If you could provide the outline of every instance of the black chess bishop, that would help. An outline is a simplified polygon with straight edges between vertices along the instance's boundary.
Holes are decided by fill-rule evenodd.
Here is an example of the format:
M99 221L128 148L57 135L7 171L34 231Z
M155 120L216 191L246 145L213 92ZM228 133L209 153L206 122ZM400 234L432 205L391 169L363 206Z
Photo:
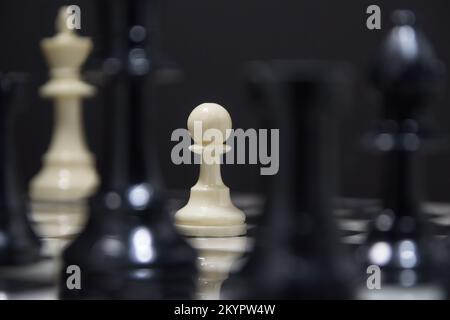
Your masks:
M440 247L430 233L429 225L424 216L423 209L423 182L421 178L422 157L433 138L432 126L428 120L429 110L437 91L444 72L443 66L436 56L433 49L423 33L416 25L415 16L411 11L400 10L393 13L392 18L394 25L385 38L373 67L371 78L372 83L380 95L382 107L380 124L373 136L373 146L381 154L384 164L381 198L382 208L372 223L365 243L358 252L358 257L363 263L361 273L366 275L366 269L370 267L380 269L379 288L368 288L365 278L361 284L360 299L445 299L446 293L440 282Z

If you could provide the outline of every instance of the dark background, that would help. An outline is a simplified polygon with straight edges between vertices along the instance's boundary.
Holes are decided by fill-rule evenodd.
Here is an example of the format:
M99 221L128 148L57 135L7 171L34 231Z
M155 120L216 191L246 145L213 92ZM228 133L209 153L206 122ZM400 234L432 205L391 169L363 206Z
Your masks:
M321 59L346 61L355 65L356 79L353 102L348 110L342 110L340 145L340 194L347 196L373 197L378 194L380 174L380 160L362 147L362 134L372 127L379 111L366 84L367 70L383 36L390 27L389 14L396 8L411 8L417 13L421 26L435 47L438 56L450 66L450 2L445 0L371 1L345 0L286 0L282 1L268 0L167 0L162 18L163 44L164 52L183 70L183 77L179 83L158 87L155 100L156 115L148 125L155 126L158 141L157 150L166 186L171 189L188 189L195 182L197 171L195 165L174 166L170 159L170 152L175 143L170 141L171 132L176 128L185 127L189 112L201 102L216 102L224 105L231 113L234 128L257 128L260 124L260 111L250 105L245 97L242 72L245 62L256 59ZM31 73L31 80L26 111L17 122L18 148L22 179L26 183L41 167L41 157L48 147L52 126L52 102L39 98L37 88L48 80L48 70L39 47L39 40L54 35L54 22L58 7L64 4L78 4L81 8L81 34L91 36L97 41L102 38L97 23L98 11L93 1L25 0L0 0L0 71L19 71ZM450 150L445 150L426 159L424 185L429 199L450 201ZM223 171L224 180L234 191L259 192L267 178L259 176L259 165L226 165ZM100 158L102 147L102 108L101 91L97 97L85 102L85 122L87 139L92 151ZM450 123L449 87L447 83L445 92L433 108L439 130L446 130ZM382 30L371 31L366 28L366 7L371 4L378 4L382 11ZM86 71L96 54L95 49L86 66Z

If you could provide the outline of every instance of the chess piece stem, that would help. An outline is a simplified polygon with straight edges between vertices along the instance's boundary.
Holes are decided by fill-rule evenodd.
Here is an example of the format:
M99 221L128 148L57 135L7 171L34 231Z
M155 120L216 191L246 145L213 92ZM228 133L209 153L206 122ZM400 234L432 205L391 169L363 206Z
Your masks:
M196 184L197 188L203 185L207 185L210 187L219 187L219 188L224 186L221 176L220 163L219 158L212 163L201 162L200 167L200 172L198 181Z
M71 159L76 158L88 153L85 143L81 124L82 122L82 112L81 107L77 98L71 97L72 98L58 99L55 106L55 125L50 150L47 157L50 158L58 158L58 155L62 161L70 155L66 153L57 152L60 150L64 150L68 144L70 145L72 154L70 156Z

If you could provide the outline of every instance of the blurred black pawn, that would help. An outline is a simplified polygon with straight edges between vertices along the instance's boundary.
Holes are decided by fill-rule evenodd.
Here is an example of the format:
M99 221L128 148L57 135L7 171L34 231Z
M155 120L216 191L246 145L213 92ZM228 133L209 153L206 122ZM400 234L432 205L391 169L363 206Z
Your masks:
M104 104L106 121L105 148L101 170L101 187L97 194L89 200L90 217L86 226L79 236L64 252L59 289L61 299L189 299L194 297L197 275L195 252L176 231L160 188L155 152L146 152L145 143L153 138L146 129L148 125L150 77L155 70L151 58L150 31L148 27L149 0L116 0L105 2L101 14L107 15L105 30L105 66L105 100ZM77 269L81 279L76 279Z
M32 230L28 218L28 203L26 194L22 188L17 177L17 173L16 146L14 138L15 119L18 111L16 107L21 105L14 102L17 97L17 94L23 84L24 77L18 74L11 74L7 75L0 75L0 170L0 266L21 265L36 262L40 256L40 242Z
M52 266L49 260L41 259L40 251L41 247L40 241L33 231L28 218L29 209L28 204L28 198L17 176L18 172L16 153L16 143L14 135L17 117L25 103L23 98L27 96L26 91L28 77L24 74L14 73L0 74L0 299L19 299L31 297L35 294L48 297L53 297L52 285L53 281L51 274Z
M351 269L340 248L332 210L336 176L335 168L336 162L336 111L342 111L343 103L348 92L349 67L315 61L293 62L278 62L256 63L251 67L249 88L258 106L264 104L268 106L268 115L272 118L271 128L279 128L279 172L271 178L267 205L258 227L254 249L241 271L233 274L225 283L223 296L227 298L250 299L347 299L352 297Z
M421 157L428 144L432 128L428 123L427 111L433 98L436 94L444 72L442 63L437 59L432 48L423 34L415 25L415 16L411 11L400 10L393 13L393 26L383 43L372 73L372 81L382 98L382 118L374 138L374 146L384 157L384 170L381 196L382 200L382 208L370 226L367 241L360 249L358 256L362 261L364 280L361 284L360 299L437 299L445 297L445 293L437 278L439 273L437 259L439 248L428 230L428 225L424 218L422 207Z

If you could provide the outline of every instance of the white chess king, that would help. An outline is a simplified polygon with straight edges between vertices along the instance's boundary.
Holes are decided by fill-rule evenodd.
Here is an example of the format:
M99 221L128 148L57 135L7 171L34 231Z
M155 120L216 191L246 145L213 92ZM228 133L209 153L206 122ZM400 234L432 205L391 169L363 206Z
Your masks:
M229 136L232 125L231 118L226 109L216 103L204 103L195 108L191 113L188 119L188 128L195 143L189 149L200 155L201 159L199 179L191 189L188 204L175 213L175 223L180 232L186 236L193 247L198 249L200 274L197 297L201 299L218 299L220 295L220 290L222 283L228 276L231 266L238 257L243 254L246 248L246 233L245 214L232 204L229 188L222 181L220 169L220 156L230 148L224 144Z
M57 33L54 37L43 39L41 43L41 47L50 68L50 80L40 90L40 96L54 100L54 128L50 146L43 158L44 165L39 172L32 180L30 186L30 191L33 204L33 217L37 225L37 231L43 239L46 246L53 247L45 249L52 251L60 251L66 242L77 234L84 223L85 215L83 203L84 199L93 193L98 184L98 176L95 169L93 157L86 146L82 124L82 118L81 99L95 94L95 88L80 79L80 67L85 61L92 48L91 38L80 37L67 27L67 7L62 7L59 12L56 23Z

